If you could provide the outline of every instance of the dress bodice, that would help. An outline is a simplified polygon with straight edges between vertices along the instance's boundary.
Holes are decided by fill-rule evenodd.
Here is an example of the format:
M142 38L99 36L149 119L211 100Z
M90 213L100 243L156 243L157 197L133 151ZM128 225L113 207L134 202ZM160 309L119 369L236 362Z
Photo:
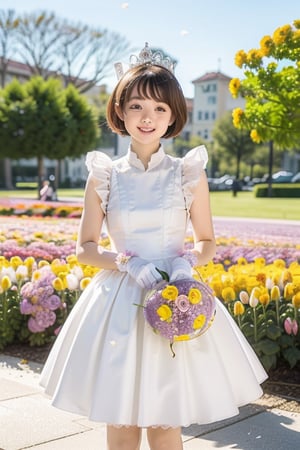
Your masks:
M152 157L146 170L136 154L130 151L123 157L113 161L106 155L97 151L91 152L87 155L87 166L95 180L95 188L101 199L107 228L113 250L120 252L128 251L148 260L164 259L178 255L183 249L189 217L189 211L193 198L193 192L205 167L207 160L206 147L202 146L192 150L183 158L176 158L166 154L162 147Z

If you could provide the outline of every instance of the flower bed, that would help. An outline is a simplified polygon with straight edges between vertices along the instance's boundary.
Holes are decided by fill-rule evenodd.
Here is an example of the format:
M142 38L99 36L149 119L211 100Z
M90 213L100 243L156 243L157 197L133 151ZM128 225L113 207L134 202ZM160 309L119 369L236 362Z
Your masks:
M225 305L257 353L266 368L275 368L279 361L285 359L293 368L300 362L300 344L299 321L300 297L300 226L284 223L273 224L265 222L261 225L255 221L215 219L215 225L218 247L216 256L212 262L203 267L195 268L195 279L204 279L210 286L216 295ZM74 255L79 220L72 218L27 218L6 216L0 219L0 349L13 342L28 342L32 345L45 345L53 340L75 302L98 270L92 267L80 265ZM100 245L109 246L109 240L105 234L101 236ZM191 247L192 237L188 234L186 240L186 248Z
M25 199L21 201L14 199L1 199L0 204L0 216L33 217L56 217L79 218L81 217L83 207L82 202L72 203L66 203L51 201L47 201L47 202L27 200Z

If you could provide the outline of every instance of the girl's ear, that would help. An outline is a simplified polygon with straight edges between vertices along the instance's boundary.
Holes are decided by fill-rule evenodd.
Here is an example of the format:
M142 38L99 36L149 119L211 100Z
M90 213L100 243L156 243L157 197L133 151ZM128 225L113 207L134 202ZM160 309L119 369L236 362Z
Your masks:
M122 109L121 109L119 104L117 103L115 103L115 111L119 118L119 119L123 121L124 119L124 115Z
M168 125L168 126L172 126L173 125L175 121L175 118L172 114L172 116Z

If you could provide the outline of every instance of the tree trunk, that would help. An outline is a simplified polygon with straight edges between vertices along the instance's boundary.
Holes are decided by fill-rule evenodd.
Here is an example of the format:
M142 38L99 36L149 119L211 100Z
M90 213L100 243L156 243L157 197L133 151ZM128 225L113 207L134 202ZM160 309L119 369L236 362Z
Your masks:
M12 189L14 188L12 180L12 172L11 161L9 158L5 158L2 160L3 164L3 187L6 189Z
M273 140L269 141L269 162L268 181L268 197L272 197L272 179L273 165L274 155Z
M39 192L42 186L42 183L45 178L44 165L44 161L43 156L39 156L37 157L38 171L38 199L40 198L40 194Z

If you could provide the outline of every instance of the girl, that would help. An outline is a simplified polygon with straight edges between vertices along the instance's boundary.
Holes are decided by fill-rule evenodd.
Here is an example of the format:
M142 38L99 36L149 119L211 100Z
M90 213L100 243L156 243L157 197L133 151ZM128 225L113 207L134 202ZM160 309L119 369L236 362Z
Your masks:
M147 290L157 285L162 279L156 267L169 273L171 281L191 276L191 264L204 265L214 257L216 247L210 208L208 185L205 170L207 155L204 145L192 150L182 159L169 156L164 151L160 138L172 138L180 133L187 119L186 102L179 84L171 71L149 53L145 60L145 50L138 61L120 79L109 100L107 111L107 122L114 132L132 137L127 155L114 161L104 154L97 151L87 154L87 166L90 172L86 186L83 213L78 234L77 255L79 262L103 268L94 278L74 307L57 339L44 368L41 383L52 398L55 406L107 424L107 444L109 450L139 450L142 428L146 428L150 450L182 450L181 427L196 423L209 423L238 414L238 407L256 399L263 394L259 385L266 378L266 374L248 343L225 308L217 301L216 317L209 331L197 339L176 344L176 357L172 359L167 341L155 334L145 322L142 309L134 305L142 303ZM104 250L97 245L104 221L110 235L111 251ZM184 254L184 243L189 219L193 227L194 245L191 254Z

